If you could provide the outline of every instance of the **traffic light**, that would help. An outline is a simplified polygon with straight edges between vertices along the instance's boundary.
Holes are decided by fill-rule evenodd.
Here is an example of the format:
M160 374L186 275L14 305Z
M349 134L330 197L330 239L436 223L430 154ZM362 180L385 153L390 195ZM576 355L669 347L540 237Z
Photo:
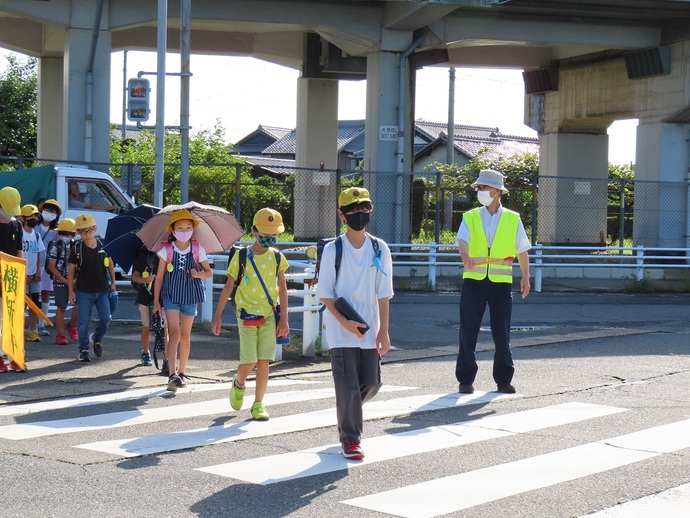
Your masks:
M127 97L128 101L127 110L127 118L131 121L140 122L147 121L149 117L149 107L150 89L149 80L138 78L128 79L127 92Z

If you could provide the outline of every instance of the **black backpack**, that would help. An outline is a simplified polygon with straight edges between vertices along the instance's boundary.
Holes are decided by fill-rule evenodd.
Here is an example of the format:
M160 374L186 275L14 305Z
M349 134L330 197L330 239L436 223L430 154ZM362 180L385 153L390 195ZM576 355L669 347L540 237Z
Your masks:
M138 261L141 254L147 254L146 260L145 271L147 271L151 274L155 274L154 268L156 259L156 253L150 251L144 247L142 247L136 252L133 264L136 265ZM135 282L131 280L131 285L137 292L143 285Z
M60 239L50 243L48 249L46 253L46 257L44 267L44 271L48 274L51 279L54 279L54 275L48 269L48 265L51 246L53 244L56 248L56 267L60 259L66 262L68 260L68 256L62 257L64 246L62 239ZM74 239L70 239L70 249L74 248L75 241Z
M228 300L235 304L234 300L237 290L245 272L247 259L247 253L248 247L237 246L233 246L229 249L228 264L229 265L233 257L237 253L239 253L239 270L237 279L235 281L232 292ZM278 273L281 261L281 254L277 249L271 248L274 254L276 263L276 277Z

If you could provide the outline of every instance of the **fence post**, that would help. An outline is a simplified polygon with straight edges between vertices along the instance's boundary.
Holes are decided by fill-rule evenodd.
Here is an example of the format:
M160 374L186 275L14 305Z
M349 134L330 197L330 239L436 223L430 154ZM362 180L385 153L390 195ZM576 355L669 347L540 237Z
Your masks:
M242 164L235 164L235 170L236 174L235 181L235 216L239 223L241 221L241 170Z
M429 247L429 283L432 290L434 290L436 286L436 267L437 247L440 246L436 243L432 243L428 245Z
M302 354L306 357L314 357L316 354L315 347L319 329L319 311L303 311L303 331ZM303 299L303 303L305 307L314 307L316 310L318 306L316 299L316 291L305 281L303 285L305 292ZM306 273L309 269L305 269Z
M538 205L538 175L533 173L532 178L532 197L531 210L532 214L531 237L531 244L535 245L537 241L537 227L538 213L537 209Z
M619 221L619 248L620 246L619 254L623 255L624 240L625 224L625 186L626 180L621 178L620 191L620 198Z
M636 256L636 279L641 282L644 278L644 246L639 246L635 248L637 249Z
M542 290L542 277L543 275L542 268L543 258L542 260L543 249L541 244L539 244L534 246L535 252L535 292L539 294Z
M436 243L440 243L440 232L441 210L441 172L437 170L436 175L436 184L435 188L436 194L435 219L435 237L434 239Z
M201 324L203 329L210 329L211 327L213 316L213 276L210 278L204 280L205 300L201 306ZM211 272L214 268L214 264L210 264Z
M338 199L340 195L342 187L342 173L339 167L336 171L336 197L335 204L338 209ZM336 236L340 235L341 223L339 216L336 209L335 218L336 223L335 227L336 231L335 234Z

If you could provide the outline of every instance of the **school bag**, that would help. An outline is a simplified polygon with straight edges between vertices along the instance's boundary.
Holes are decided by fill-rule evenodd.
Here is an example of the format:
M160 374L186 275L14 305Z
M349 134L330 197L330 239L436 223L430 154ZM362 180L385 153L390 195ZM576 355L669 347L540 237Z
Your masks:
M44 267L44 271L49 274L50 279L54 279L54 276L52 272L48 270L48 266L50 251L50 245L56 246L56 267L61 258L65 263L69 257L62 257L64 246L62 239L60 239L50 243L49 248L47 252ZM70 239L70 250L74 247L75 243L75 239Z
M149 272L149 274L155 274L154 270L155 260L155 253L149 251L145 248L141 248L136 252L133 264L137 264L138 261L141 254L147 254L145 267L145 271ZM136 283L131 279L131 284L133 288L137 291L144 285Z
M163 241L160 245L160 249L165 249L166 253L166 259L167 267L168 271L172 271L170 265L173 259L173 246L172 242L167 241ZM196 264L197 271L200 269L199 256L199 244L195 239L191 240L192 252L193 257Z
M342 252L343 248L341 235L336 237L318 239L317 244L317 257L315 265L314 277L309 282L309 286L312 287L318 283L321 260L324 248L329 242L335 242L335 262L334 266L335 270L335 280L337 280L342 260ZM374 251L375 258L380 258L381 254L380 245L378 239L368 233L366 234L370 241Z
M239 269L237 278L235 281L232 292L228 299L235 307L235 296L239 286L240 282L244 276L244 274L246 267L248 247L238 246L234 245L229 249L228 264L229 265L233 257L237 253L239 253ZM276 249L270 248L274 253L276 264L276 277L277 277L281 261L281 253Z

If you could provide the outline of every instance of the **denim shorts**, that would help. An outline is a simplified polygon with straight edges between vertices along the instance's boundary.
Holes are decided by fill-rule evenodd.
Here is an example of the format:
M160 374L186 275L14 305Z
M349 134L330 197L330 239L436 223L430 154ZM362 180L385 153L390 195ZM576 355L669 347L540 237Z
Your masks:
M197 316L197 308L198 304L178 304L171 301L167 299L163 299L163 309L166 311L171 310L175 310L180 312L184 316Z

